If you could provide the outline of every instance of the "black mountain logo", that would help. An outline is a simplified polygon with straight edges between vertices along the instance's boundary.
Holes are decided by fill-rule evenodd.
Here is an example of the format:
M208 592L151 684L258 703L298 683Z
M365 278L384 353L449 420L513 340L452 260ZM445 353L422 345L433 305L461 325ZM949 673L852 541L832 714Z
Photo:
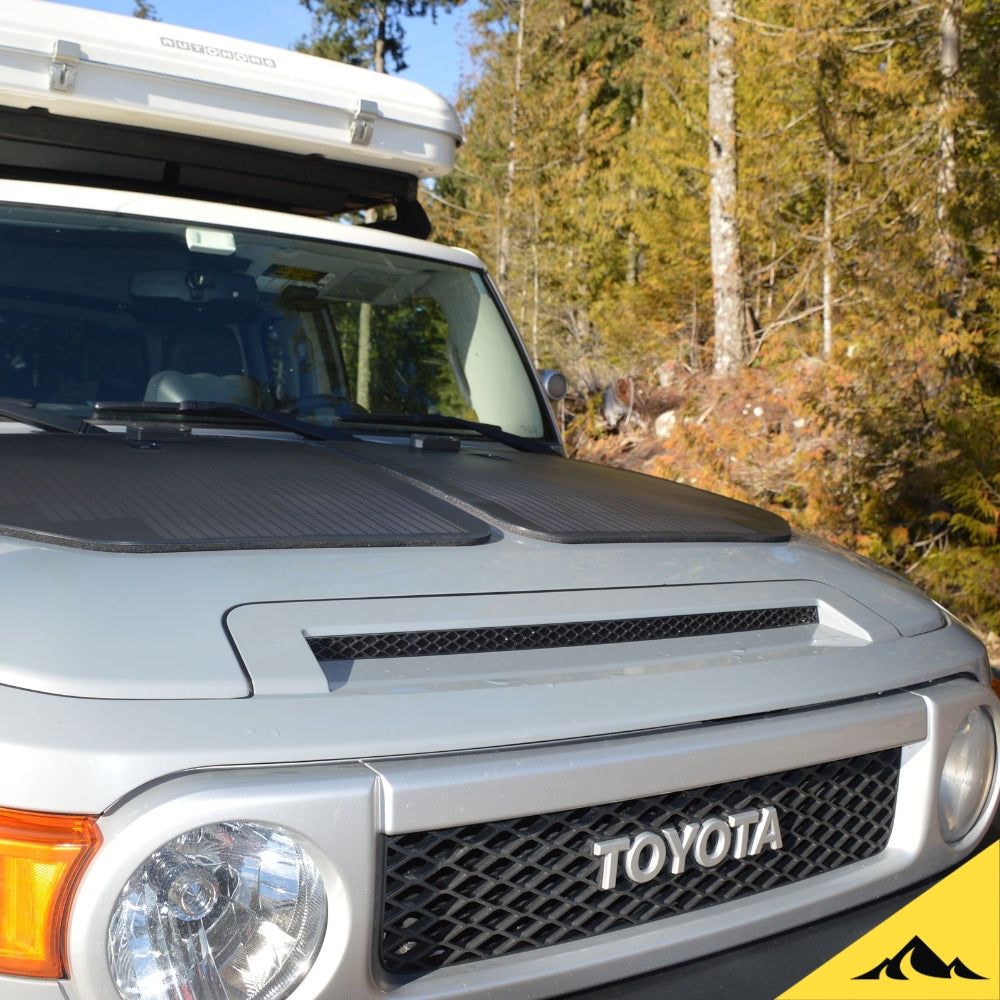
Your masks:
M910 969L922 976L941 979L957 978L975 980L981 980L987 978L972 971L957 957L948 965L918 936L914 936L895 956L883 960L878 966L853 978L857 980L876 980L883 977L896 980L908 980L903 968L904 960L908 958Z

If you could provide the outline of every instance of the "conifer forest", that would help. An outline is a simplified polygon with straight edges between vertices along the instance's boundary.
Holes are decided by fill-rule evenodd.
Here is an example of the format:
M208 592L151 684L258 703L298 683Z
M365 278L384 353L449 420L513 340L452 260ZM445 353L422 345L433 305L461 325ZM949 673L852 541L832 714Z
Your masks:
M821 534L904 574L984 635L1000 631L1000 4L988 0L676 0L485 0L470 14L473 73L459 99L466 135L455 172L425 194L437 239L473 248L487 260L539 368L560 368L570 380L571 396L561 408L568 447L581 458L618 463L725 493L780 511L798 530Z
M1000 661L1000 4L990 0L298 0L314 15L314 32L299 48L392 73L405 65L407 19L466 10L471 71L458 100L466 136L453 173L422 192L438 240L471 248L485 258L513 313L537 367L563 370L572 392L559 409L569 451L586 460L615 463L715 490L779 511L797 529L826 537L907 576L984 636Z

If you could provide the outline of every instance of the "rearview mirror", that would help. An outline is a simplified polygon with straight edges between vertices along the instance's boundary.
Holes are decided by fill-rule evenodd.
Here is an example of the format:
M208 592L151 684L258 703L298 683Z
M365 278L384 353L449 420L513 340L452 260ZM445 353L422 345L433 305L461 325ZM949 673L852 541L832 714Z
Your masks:
M215 271L198 267L185 270L163 270L135 272L130 283L130 294L137 299L163 299L193 303L209 303L252 304L256 299L257 292L256 281L249 275Z

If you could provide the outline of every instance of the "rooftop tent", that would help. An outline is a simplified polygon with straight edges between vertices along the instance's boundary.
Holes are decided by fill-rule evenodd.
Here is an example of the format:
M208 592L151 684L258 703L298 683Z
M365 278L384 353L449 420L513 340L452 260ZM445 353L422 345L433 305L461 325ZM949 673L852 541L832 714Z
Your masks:
M418 180L448 173L461 137L456 112L444 99L419 84L287 50L154 22L33 0L5 0L5 34L0 40L0 169L3 175L119 187L273 207L323 216L390 203L398 206L401 219L415 201Z

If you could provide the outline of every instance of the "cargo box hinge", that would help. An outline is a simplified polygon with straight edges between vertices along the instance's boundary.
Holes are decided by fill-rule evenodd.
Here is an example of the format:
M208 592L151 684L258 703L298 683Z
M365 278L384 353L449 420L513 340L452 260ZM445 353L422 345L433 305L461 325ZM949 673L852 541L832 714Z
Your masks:
M353 144L366 146L370 144L373 134L373 124L379 116L378 102L359 98L349 131L350 141Z
M65 92L73 91L76 82L77 68L82 58L82 51L79 43L63 40L56 40L53 49L53 61L50 67L50 90Z

